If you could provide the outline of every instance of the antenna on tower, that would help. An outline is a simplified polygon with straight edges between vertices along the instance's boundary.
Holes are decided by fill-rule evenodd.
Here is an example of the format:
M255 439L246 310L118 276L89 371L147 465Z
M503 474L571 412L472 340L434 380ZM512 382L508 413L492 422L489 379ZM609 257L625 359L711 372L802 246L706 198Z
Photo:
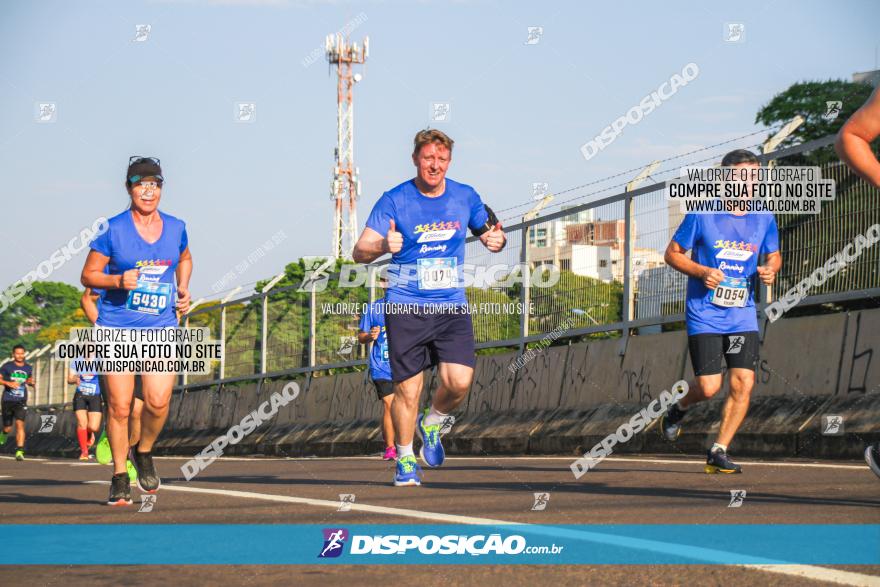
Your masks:
M368 56L369 48L369 37L365 38L363 44L351 43L340 33L327 35L325 42L325 52L329 65L336 65L338 77L337 90L337 142L331 190L331 198L334 204L334 221L332 243L333 258L351 259L353 248L357 238L357 214L356 201L360 194L360 182L357 169L354 164L353 147L354 120L353 115L353 85L363 79L362 73L352 74L353 64L364 64Z

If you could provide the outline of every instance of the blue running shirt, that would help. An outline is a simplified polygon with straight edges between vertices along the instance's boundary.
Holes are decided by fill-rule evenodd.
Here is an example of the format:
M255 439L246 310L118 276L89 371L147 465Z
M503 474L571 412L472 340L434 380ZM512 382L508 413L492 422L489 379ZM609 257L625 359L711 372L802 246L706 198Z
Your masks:
M32 366L28 364L18 365L13 361L8 361L0 367L0 374L3 380L18 383L18 387L12 388L3 385L2 400L3 403L27 403L28 391L26 383L27 379L31 378L33 374Z
M71 368L78 374L78 381L76 391L82 395L91 396L97 396L101 394L100 381L100 377L95 373L82 370L76 369L76 364L81 364L86 360L80 357L71 363Z
M404 240L402 250L392 256L388 272L389 287L386 298L388 302L425 305L429 303L466 304L462 268L468 229L476 229L486 225L488 215L479 195L472 187L447 178L443 195L431 198L420 193L414 180L410 180L384 193L377 202L366 222L366 226L385 236L393 219Z
M385 298L384 298L370 304L367 311L360 319L359 327L360 331L369 333L370 329L376 326L380 327L380 334L373 343L369 359L370 376L374 380L392 380L389 360L388 343L386 333L384 311Z
M135 268L140 270L137 289L130 291L122 289L107 289L98 301L98 326L137 328L177 326L178 322L175 311L176 297L175 273L181 253L187 248L188 240L185 223L178 218L159 212L163 222L162 234L155 243L149 244L138 233L133 220L131 211L127 210L109 220L109 229L90 243L92 249L110 258L108 265L108 274L118 275Z
M687 250L692 250L692 260L701 265L721 270L726 276L721 288L713 291L705 287L702 280L689 276L686 299L686 322L688 335L711 333L716 334L757 331L757 319L754 301L754 287L759 255L779 251L777 224L772 214L747 214L743 216L728 214L691 214L687 214L673 237L674 241Z

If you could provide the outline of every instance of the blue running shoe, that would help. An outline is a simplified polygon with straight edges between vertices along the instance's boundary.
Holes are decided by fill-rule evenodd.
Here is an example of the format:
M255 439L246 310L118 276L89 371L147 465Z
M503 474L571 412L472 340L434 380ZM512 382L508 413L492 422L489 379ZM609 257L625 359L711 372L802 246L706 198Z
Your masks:
M407 455L397 460L396 467L396 473L394 477L394 486L420 486L420 478L421 468L413 455Z
M441 424L426 426L423 423L429 412L427 408L418 416L416 429L422 441L422 446L419 453L421 458L428 467L438 467L442 465L445 459L445 453L442 445L440 436Z

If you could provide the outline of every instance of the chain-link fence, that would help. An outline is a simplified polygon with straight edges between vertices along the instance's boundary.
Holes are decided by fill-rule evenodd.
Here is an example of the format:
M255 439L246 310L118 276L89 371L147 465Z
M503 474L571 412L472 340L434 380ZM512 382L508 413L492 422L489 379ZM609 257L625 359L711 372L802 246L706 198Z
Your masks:
M663 181L529 219L505 229L509 243L501 253L490 253L477 238L468 238L465 257L465 283L478 348L524 346L554 331L557 337L591 336L619 336L625 341L634 329L682 321L687 278L664 263L664 250L684 217L677 204L665 199ZM370 268L371 278L359 287L341 287L335 274L321 287L279 287L271 291L196 309L186 319L187 326L209 327L212 338L223 339L226 353L207 375L185 375L180 383L188 387L365 365L367 347L357 342L358 322L366 304L382 296L373 277L381 261ZM833 136L760 157L765 165L820 165L823 177L836 181L836 200L823 203L820 214L777 215L784 266L772 291L759 289L760 304L792 287L874 225L880 223L880 192L842 165L830 147ZM865 298L880 298L880 246L868 249L800 302L805 305ZM65 383L65 366L42 356L36 360L37 403L57 402L72 397L72 388Z

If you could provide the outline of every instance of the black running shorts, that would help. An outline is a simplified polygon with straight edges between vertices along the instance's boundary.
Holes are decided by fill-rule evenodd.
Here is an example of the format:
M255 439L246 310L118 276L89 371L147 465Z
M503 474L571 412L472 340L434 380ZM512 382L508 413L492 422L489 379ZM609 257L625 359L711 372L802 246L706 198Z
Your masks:
M144 401L142 381L142 378L140 374L136 374L134 384L134 398L139 400Z
M735 368L756 370L759 354L758 332L751 331L728 334L700 334L688 336L688 342L690 355L695 375L699 376L720 374L722 370L722 356L729 370Z
M455 310L433 311L429 308L421 311L386 312L385 318L389 347L389 359L393 381L400 382L442 362L466 365L473 368L476 362L475 345L471 316L465 311Z
M13 420L26 420L27 408L25 402L2 402L2 423L4 427L12 426Z
M394 393L393 387L393 383L391 380L383 379L379 379L377 380L372 380L376 390L378 397L380 400Z
M102 403L100 395L85 395L79 392L76 392L73 399L73 407L74 411L83 410L90 412L95 412L102 413Z
M142 386L142 378L140 374L135 374L134 379L134 386L133 397L142 401L144 401L143 391ZM107 390L104 392L109 394L109 387L107 384L106 376L105 378L102 374L100 382L102 390Z

